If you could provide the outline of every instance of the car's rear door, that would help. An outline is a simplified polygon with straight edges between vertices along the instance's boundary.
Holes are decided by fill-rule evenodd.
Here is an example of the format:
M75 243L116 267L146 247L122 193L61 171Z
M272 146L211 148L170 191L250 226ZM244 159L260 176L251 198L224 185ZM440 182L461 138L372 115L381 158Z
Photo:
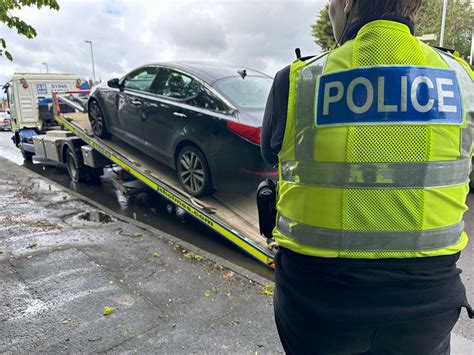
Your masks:
M157 75L159 69L155 66L147 66L138 69L126 76L121 83L122 89L118 95L117 109L118 117L121 123L123 135L140 144L143 144L144 135L143 126L143 110L149 99L151 86Z
M143 123L145 143L148 147L163 156L169 161L173 158L174 153L173 148L173 144L180 131L193 116L193 112L186 108L186 102L193 93L191 92L193 81L192 77L182 72L167 68L161 68L159 75L152 87L152 91L156 96L157 100L148 102L144 108L144 119Z

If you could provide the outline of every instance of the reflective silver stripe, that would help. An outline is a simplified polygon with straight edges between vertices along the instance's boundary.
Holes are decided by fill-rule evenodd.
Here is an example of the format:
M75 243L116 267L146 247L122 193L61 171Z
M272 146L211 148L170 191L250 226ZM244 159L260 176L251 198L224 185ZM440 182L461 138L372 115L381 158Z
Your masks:
M327 59L327 53L319 57L310 60L307 65L300 70L297 91L298 91L295 104L295 123L296 133L295 156L297 160L312 160L314 157L314 147L317 132L314 123L316 99L315 101L316 85L318 78L322 73Z
M342 188L423 188L449 186L463 184L467 182L471 168L471 158L458 159L460 160L431 162L403 163L341 163L301 161L282 161L282 179L286 182L314 186Z
M287 237L302 245L324 249L344 251L421 251L442 249L456 244L459 240L464 227L463 221L457 224L443 228L420 231L385 231L381 232L365 231L350 231L327 229L312 226L295 222L280 215L277 227L278 232Z
M474 119L474 83L467 71L456 59L444 52L438 50L439 54L452 70L454 70L459 83L461 87L463 105L463 109L466 115L467 122L466 127L462 129L462 136L461 153L463 157L470 157L472 153L472 145L473 141L472 134L472 126Z

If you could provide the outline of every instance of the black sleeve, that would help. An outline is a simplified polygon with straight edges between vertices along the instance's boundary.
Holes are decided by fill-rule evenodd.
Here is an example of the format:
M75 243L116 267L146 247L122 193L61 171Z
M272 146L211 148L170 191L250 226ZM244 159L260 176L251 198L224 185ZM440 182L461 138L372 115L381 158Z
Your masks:
M282 146L286 125L288 106L290 66L287 66L276 74L267 102L262 127L261 153L265 161L271 165L274 166L278 164L278 155Z

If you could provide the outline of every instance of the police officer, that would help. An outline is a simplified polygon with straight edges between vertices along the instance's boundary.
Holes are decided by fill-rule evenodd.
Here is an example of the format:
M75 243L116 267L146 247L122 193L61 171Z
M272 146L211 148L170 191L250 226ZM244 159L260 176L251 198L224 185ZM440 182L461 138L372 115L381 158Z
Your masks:
M471 162L472 133L471 121L474 116L474 75L466 63L457 57L426 45L414 38L414 21L422 0L331 0L330 17L339 47L327 54L311 58L301 58L277 74L268 100L262 132L262 154L269 163L279 166L277 222L273 235L280 248L276 256L275 318L281 341L287 353L317 354L449 354L450 334L463 306L472 315L456 263L468 242L463 223Z

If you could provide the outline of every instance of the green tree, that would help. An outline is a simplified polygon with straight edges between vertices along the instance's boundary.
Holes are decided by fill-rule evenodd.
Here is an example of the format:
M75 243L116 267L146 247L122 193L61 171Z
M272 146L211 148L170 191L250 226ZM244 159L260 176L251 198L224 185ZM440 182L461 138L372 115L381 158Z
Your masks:
M470 4L471 0L449 0L447 11L444 44L445 47L457 50L462 55L467 57L470 53L471 41L471 36L473 25L474 11ZM431 34L440 34L442 17L443 0L425 0L418 16L416 31L416 35ZM439 40L428 43L432 45L439 45Z
M474 16L474 11L470 4L470 0L449 0L446 23L444 46L450 48L455 49L465 56L469 55L471 43L472 23ZM416 35L431 34L440 35L443 0L423 0L422 7L418 15L416 30ZM327 4L320 12L316 20L312 25L312 32L315 41L324 51L334 47L335 43L330 22ZM433 41L430 45L437 45L440 41Z
M332 27L329 16L329 4L326 4L320 12L317 19L312 25L312 34L316 43L325 51L335 47L335 41Z
M35 6L39 9L46 7L55 10L59 10L59 5L56 0L0 0L0 22L5 23L10 29L16 29L17 33L30 39L35 38L37 34L36 29L10 12L13 10L19 10L23 7ZM13 57L11 53L6 50L7 46L5 39L0 37L0 56L5 56L8 60L12 61Z

